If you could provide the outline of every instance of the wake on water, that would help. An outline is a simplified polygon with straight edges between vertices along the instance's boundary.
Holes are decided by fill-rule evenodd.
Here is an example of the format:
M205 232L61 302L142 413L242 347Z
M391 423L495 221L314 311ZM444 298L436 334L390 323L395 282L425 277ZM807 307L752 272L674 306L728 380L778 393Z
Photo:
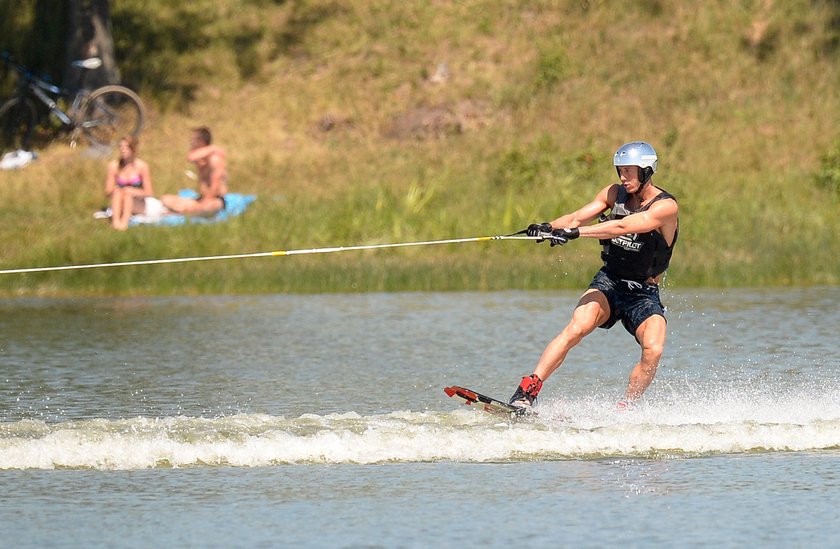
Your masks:
M682 387L670 397L646 400L630 411L620 411L606 398L546 400L535 419L509 421L476 411L446 399L443 411L400 411L366 416L353 412L324 415L307 414L294 418L249 414L212 418L176 416L159 418L99 419L53 423L31 420L0 424L0 470L69 468L121 470L163 467L210 466L268 466L288 464L368 464L425 462L503 462L627 457L666 459L738 453L840 449L840 390L831 386L771 395L745 387L693 392Z

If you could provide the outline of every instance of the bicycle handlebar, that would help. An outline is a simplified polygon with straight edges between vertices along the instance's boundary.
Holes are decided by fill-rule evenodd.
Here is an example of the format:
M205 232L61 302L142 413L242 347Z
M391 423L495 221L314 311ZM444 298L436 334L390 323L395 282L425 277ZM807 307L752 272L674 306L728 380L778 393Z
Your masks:
M50 83L37 75L28 68L16 62L12 56L7 51L3 51L1 55L4 65L10 66L16 70L27 83L31 83L53 94L61 94L66 92L60 87Z
M25 72L25 67L16 63L13 58L9 52L4 50L0 56L2 59L4 65L13 67L17 71L22 73Z

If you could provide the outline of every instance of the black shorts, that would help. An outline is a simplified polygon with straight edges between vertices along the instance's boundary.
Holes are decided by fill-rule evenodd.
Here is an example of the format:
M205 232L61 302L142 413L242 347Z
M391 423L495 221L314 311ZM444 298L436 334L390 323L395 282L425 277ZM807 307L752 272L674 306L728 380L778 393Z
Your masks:
M622 279L600 270L595 276L589 286L590 289L597 289L605 295L610 308L610 317L599 328L610 329L619 319L627 331L635 338L638 327L646 320L652 316L659 315L665 318L665 308L660 301L658 285Z

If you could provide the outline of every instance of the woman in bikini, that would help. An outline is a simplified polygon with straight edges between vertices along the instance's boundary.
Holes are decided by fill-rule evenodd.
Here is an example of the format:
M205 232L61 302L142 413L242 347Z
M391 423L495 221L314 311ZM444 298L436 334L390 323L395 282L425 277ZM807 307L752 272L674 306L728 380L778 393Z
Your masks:
M145 197L153 195L153 191L150 171L147 163L136 156L138 142L136 138L129 136L120 139L119 148L120 159L109 161L105 185L105 194L111 198L112 220L112 228L119 230L127 229L130 218L133 214L142 214L145 210Z

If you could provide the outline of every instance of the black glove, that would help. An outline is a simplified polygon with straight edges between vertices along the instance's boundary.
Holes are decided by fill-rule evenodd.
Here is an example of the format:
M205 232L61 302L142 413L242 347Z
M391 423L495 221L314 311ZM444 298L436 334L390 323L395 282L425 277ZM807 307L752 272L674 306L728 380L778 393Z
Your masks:
M565 228L551 230L551 234L549 238L551 247L558 245L563 245L569 241L577 238L580 236L580 232L578 228L567 229Z
M532 224L528 226L525 232L527 236L534 237L540 236L544 233L549 233L553 230L551 224L546 222L547 223L536 224Z

